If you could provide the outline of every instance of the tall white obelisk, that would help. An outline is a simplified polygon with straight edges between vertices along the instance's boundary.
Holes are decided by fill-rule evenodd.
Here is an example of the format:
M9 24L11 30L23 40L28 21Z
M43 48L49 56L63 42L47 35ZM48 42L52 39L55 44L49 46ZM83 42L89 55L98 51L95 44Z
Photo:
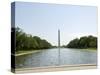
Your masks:
M60 50L60 30L58 28L58 47Z
M58 28L58 63L60 66L60 30Z

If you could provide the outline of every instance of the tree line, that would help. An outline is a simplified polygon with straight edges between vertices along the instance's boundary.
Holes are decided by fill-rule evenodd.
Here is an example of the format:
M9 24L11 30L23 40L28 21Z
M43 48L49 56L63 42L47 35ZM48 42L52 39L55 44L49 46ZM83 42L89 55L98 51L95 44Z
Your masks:
M52 46L47 40L43 39L41 39L41 38L37 36L33 36L29 34L27 34L24 32L23 31L23 30L18 27L16 29L15 27L16 39L16 50L15 48L16 51L25 50L31 50L44 49L53 48L57 48L57 46ZM60 47L73 48L97 48L97 37L95 37L91 35L89 36L85 36L78 38L76 38L70 41L67 45L62 46Z
M70 41L65 47L70 48L97 48L97 37L95 37L91 35L89 36L85 36L78 38L76 38Z
M53 47L52 46L47 40L43 39L41 39L41 38L37 36L33 36L29 34L27 34L24 32L23 31L23 30L17 27L16 29L15 27L16 39L16 51L23 50L30 50L41 49L45 49Z

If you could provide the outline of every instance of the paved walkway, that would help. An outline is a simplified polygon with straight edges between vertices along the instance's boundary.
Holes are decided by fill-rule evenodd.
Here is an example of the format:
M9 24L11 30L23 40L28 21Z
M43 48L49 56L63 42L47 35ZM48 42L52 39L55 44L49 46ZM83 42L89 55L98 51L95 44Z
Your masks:
M74 70L78 70L91 69L96 69L98 67L96 65L92 64L83 64L81 65L72 65L58 66L50 67L46 67L32 68L26 68L20 69L16 69L16 72L14 73L28 73L41 72L46 72L59 71L63 71Z

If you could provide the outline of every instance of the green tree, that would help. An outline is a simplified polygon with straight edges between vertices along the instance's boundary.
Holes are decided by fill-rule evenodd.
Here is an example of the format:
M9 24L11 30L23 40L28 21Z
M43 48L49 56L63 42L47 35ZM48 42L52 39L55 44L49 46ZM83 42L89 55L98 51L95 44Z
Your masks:
M37 36L33 36L29 34L26 34L26 33L22 31L23 30L17 27L15 30L16 32L16 51L23 50L29 50L40 49L51 48L52 46L49 42L44 39L41 39L41 38Z
M77 39L77 38L72 40L68 43L66 47L71 48L97 48L97 37L91 36L92 35L88 36L84 36L79 38L81 39Z
M77 38L71 41L70 42L67 46L68 48L72 47L70 48L74 48L78 47L79 39Z

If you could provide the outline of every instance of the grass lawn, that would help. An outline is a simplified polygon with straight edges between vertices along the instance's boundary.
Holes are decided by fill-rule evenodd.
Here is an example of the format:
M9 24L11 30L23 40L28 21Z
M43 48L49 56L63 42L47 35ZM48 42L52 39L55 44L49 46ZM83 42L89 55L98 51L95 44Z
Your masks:
M24 51L25 50L21 51L23 50L17 52L16 51L15 56L19 56L29 54L39 52L42 50L36 50Z

